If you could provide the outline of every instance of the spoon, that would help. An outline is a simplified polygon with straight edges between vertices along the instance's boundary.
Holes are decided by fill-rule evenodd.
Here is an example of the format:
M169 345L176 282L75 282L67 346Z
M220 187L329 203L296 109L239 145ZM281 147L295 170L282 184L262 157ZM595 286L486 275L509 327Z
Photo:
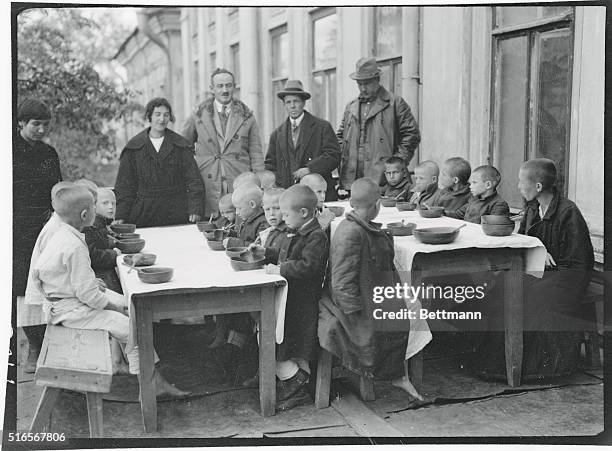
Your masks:
M457 231L462 228L467 226L467 223L465 223L460 226L456 228L455 227L453 231L452 231L453 233Z
M421 204L421 209L423 209L428 210L429 208L430 207L426 204L425 203Z
M405 190L398 194L395 198L396 201L404 194L408 191L407 190L406 188Z

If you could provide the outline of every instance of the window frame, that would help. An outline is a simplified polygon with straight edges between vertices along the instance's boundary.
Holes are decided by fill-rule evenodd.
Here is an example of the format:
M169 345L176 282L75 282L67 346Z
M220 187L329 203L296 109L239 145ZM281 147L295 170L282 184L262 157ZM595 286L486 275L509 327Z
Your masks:
M314 81L317 76L323 76L323 87L325 102L323 112L315 111L314 102L311 102L313 113L330 122L335 127L337 111L337 98L331 98L330 79L332 73L336 76L335 84L336 83L334 90L337 96L338 88L338 76L337 72L338 62L338 54L336 54L336 60L333 65L315 67L315 35L314 31L316 21L335 14L336 14L339 21L340 17L336 7L320 7L310 12L309 37L309 61L311 88L315 85ZM338 34L340 27L336 28L336 46L338 43Z
M274 74L274 63L270 64L270 75L272 99L272 118L275 127L277 126L276 121L282 114L276 114L282 111L284 116L284 111L282 106L279 99L277 98L275 90L277 86L284 86L289 77L289 73L281 74ZM289 37L287 22L283 24L269 30L270 48L269 47L270 55L270 60L273 61L274 57L274 51L275 39L285 34L288 41ZM289 62L287 62L287 66L289 66Z

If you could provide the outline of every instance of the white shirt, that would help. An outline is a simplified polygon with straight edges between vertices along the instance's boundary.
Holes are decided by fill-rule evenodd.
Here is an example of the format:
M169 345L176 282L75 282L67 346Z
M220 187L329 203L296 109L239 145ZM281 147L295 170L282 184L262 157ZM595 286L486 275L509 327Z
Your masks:
M291 121L292 128L299 127L304 117L304 112L302 112L302 113L298 118L294 119L290 118L290 123Z
M161 147L164 139L164 136L162 136L158 138L154 138L150 136L149 137L149 138L155 149L159 154L159 152Z
M231 110L232 102L231 102L226 105L224 105L222 104L215 99L214 102L215 107L217 112L220 113L223 111L223 107L225 106L226 108L226 112L228 119L231 112Z

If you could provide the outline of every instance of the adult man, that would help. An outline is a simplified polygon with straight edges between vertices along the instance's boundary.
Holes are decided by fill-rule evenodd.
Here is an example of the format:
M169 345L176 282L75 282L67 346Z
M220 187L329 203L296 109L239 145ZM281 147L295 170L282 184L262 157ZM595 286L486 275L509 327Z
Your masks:
M187 140L196 144L196 161L206 187L205 216L218 217L218 200L225 194L232 191L232 183L236 176L245 171L263 171L263 155L259 130L253 112L242 102L233 98L234 86L234 75L226 69L217 68L211 76L210 88L214 97L204 101L187 121L182 133Z
M337 194L330 174L338 165L340 158L339 147L331 123L316 117L304 110L305 102L312 96L304 90L300 80L288 80L283 90L276 94L282 100L288 115L288 119L272 132L265 160L265 168L275 173L277 186L285 188L289 187L311 172L320 174L327 182L326 200L337 200Z
M337 135L341 147L340 178L340 187L348 191L354 180L363 177L368 177L379 183L384 183L384 162L388 157L397 156L409 163L420 140L420 131L408 105L402 98L393 94L380 85L380 71L374 58L368 57L357 60L356 70L348 76L356 81L360 92L359 97L349 102L345 110Z

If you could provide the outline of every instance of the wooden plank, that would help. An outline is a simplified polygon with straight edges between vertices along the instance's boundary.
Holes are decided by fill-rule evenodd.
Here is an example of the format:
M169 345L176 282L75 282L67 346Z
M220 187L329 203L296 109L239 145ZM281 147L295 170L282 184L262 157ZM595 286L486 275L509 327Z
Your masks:
M104 436L103 429L103 401L102 394L99 393L87 392L86 397L90 434L90 438L99 438Z
M156 393L154 382L154 360L153 337L152 312L151 300L140 299L140 302L133 304L135 312L137 328L137 338L139 358L139 378L141 409L143 420L143 424L146 432L155 432L157 429L157 416Z
M261 312L260 330L259 334L260 340L259 361L260 383L259 389L260 393L260 405L262 416L271 416L275 414L276 395L276 361L275 356L276 336L275 332L276 326L276 320L274 292L274 288L268 287L263 287L260 292Z
M51 387L45 387L35 412L30 428L30 432L42 432L48 429L52 411L61 391L59 388Z
M504 317L505 339L505 351L507 382L510 387L515 387L519 386L521 382L521 378L523 354L523 313L524 307L522 270L523 272L523 259L521 250L513 250L511 257L511 261L510 270L506 272L505 276L504 297Z
M331 381L332 359L332 354L328 351L324 349L321 349L318 361L317 370L315 396L315 408L320 409L329 407L329 401Z

